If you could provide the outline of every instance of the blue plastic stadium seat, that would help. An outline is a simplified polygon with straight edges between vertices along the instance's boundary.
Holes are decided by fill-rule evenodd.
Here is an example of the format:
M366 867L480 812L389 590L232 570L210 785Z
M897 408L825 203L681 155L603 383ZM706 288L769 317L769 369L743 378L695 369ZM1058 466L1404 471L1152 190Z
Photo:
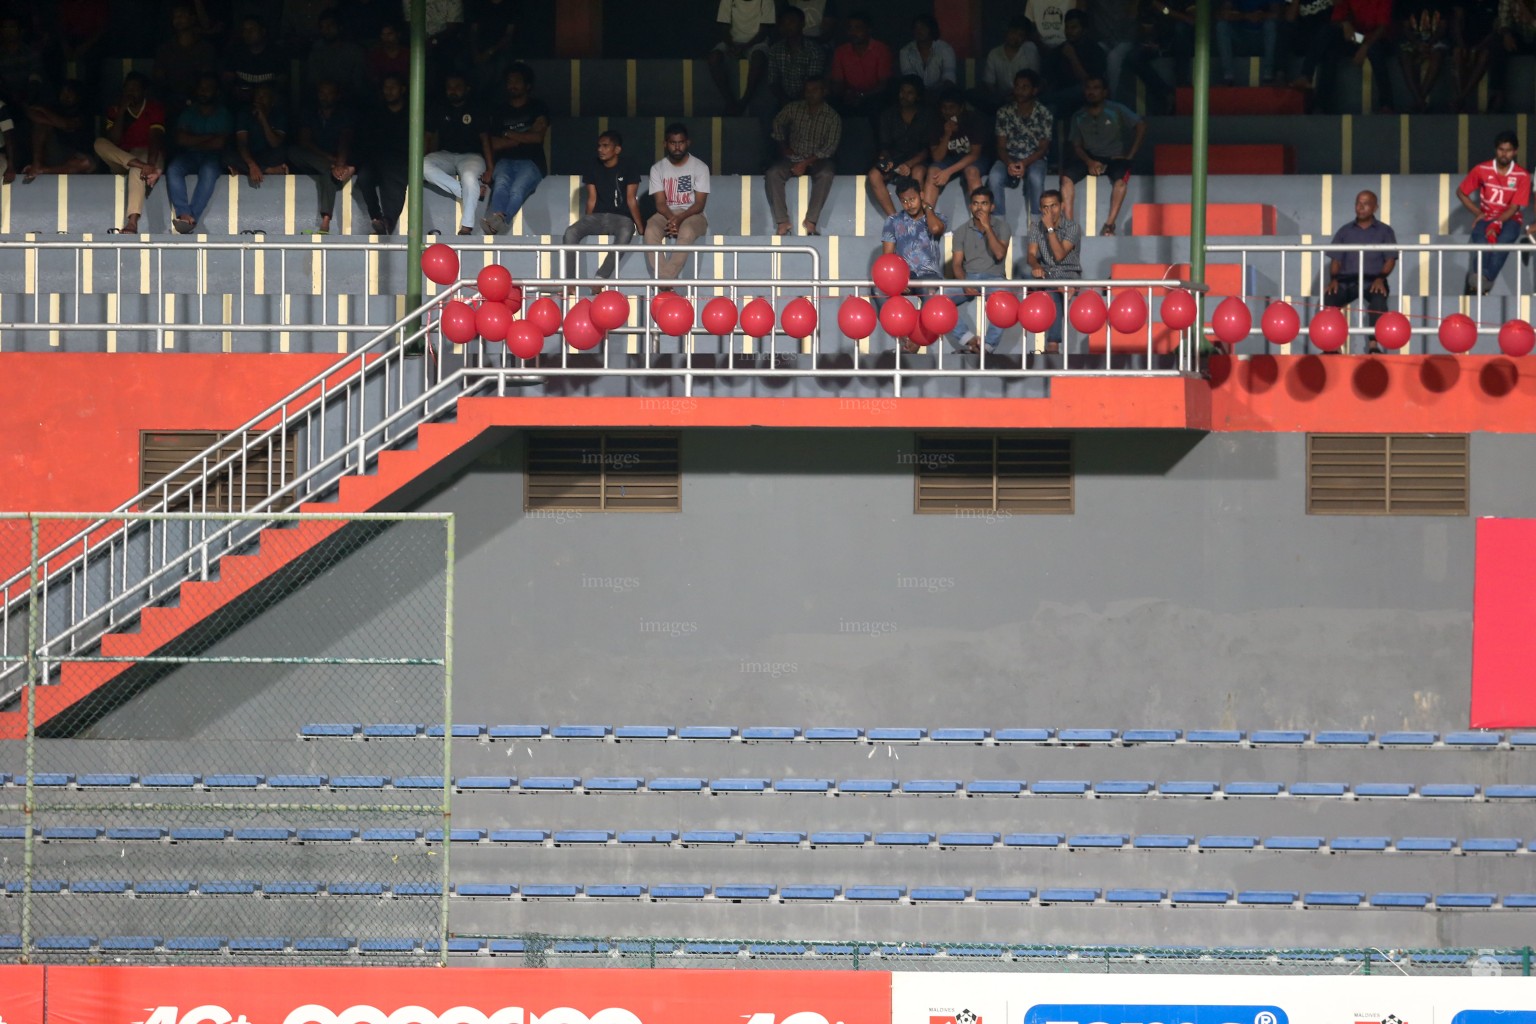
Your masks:
M1214 795L1220 785L1213 781L1189 780L1182 781L1170 781L1161 783L1158 788L1158 792L1163 795L1176 796L1199 796L1208 797Z
M558 954L589 954L606 953L610 948L609 943L578 940L562 940L554 943L551 950Z
M165 943L165 948L171 952L216 952L224 948L229 941L226 937L218 936L177 936L168 938Z
M1044 743L1050 741L1054 733L1052 729L1044 728L1006 728L993 730L994 741L1000 743Z
M392 782L392 786L397 789L425 789L442 790L444 785L443 777L439 775L412 775L395 777Z
M336 937L303 937L295 940L293 945L295 953L336 954L343 954L349 952L356 944L356 940L350 938Z
M725 884L715 886L714 892L716 899L733 900L766 900L771 898L775 891L775 886L768 884Z
M422 897L439 898L442 894L442 887L440 883L434 882L412 882L393 885L392 891L396 897ZM524 891L526 895L530 886L525 886Z
M874 727L867 730L866 735L871 742L916 742L922 740L926 735L926 730L918 727Z
M1144 795L1150 793L1155 785L1152 781L1140 780L1107 780L1094 783L1093 790L1097 795Z
M1340 782L1295 782L1290 785L1289 791L1292 796L1303 797L1336 797L1345 795L1348 790L1348 785Z
M449 954L476 954L486 951L486 939L462 937L449 937L447 945Z
M804 738L809 741L854 741L862 739L863 733L861 729L852 727L807 727L804 731Z
M1329 844L1330 849L1336 852L1362 851L1369 852L1379 852L1387 849L1391 842L1390 837L1382 836L1345 836L1333 838Z
M1366 895L1362 892L1326 891L1306 892L1302 897L1303 906L1335 906L1358 907L1364 900Z
M510 898L515 892L515 886L509 883L471 882L460 882L454 888L454 892L459 896L469 898Z
M414 842L422 838L422 833L415 829L388 827L377 827L361 830L360 839L364 842Z
M1507 909L1529 909L1536 908L1536 893L1516 893L1507 895L1502 899L1503 906Z
M234 829L233 837L236 841L251 842L285 842L294 838L296 830L286 827L277 827L265 826L263 827L246 827Z
M1291 905L1297 900L1299 895L1296 891L1278 890L1245 890L1237 893L1236 899L1239 904L1252 905Z
M748 945L748 953L753 956L803 956L807 951L808 947L800 943L754 943Z
M901 945L884 945L880 947L879 951L882 956L911 957L933 957L939 955L940 949L935 946L912 944L903 944Z
M951 957L974 959L995 958L1001 958L1005 952L1005 948L1000 946L947 946L946 953Z
M581 894L582 888L579 884L559 883L551 884L523 884L522 893L525 898L573 898Z
M263 781L261 776L252 774L226 774L207 775L204 780L204 785L208 788L240 788L253 789L259 786Z
M688 955L715 956L735 956L739 954L741 948L739 944L727 942L694 941L683 943L683 952Z
M27 831L26 826L20 825L0 825L0 840L25 840Z
M189 773L157 773L141 776L141 787L150 788L190 788L196 786L200 781L200 776Z
M1519 838L1505 837L1473 837L1461 839L1461 849L1468 853L1517 853L1523 844Z
M70 773L46 772L33 772L33 783L34 787L57 788L67 787L74 782L74 775Z
M41 829L41 836L45 841L60 840L94 840L100 838L103 834L103 828L91 826L52 826Z
M388 776L380 775L337 775L330 778L330 788L335 789L382 789L391 781Z
M769 780L765 778L720 778L711 780L709 784L710 790L715 793L731 792L752 793L760 793L765 792L769 784Z
M736 736L737 730L730 726L685 726L677 728L677 737L682 740L731 740Z
M977 902L1025 903L1034 898L1034 890L1030 888L1016 887L982 887L976 889L974 895Z
M514 724L510 725L492 725L488 730L488 736L492 739L535 739L542 738L548 730L548 726L533 724Z
M40 894L58 894L65 891L66 885L64 881L56 879L46 879L34 878L31 885L32 892ZM23 892L23 883L19 881L13 881L6 886L8 892L19 893Z
M553 726L550 730L550 737L558 739L599 739L606 738L611 731L609 727L605 725L564 724Z
M1536 785L1524 784L1491 784L1484 787L1484 795L1488 800L1501 799L1536 799Z
M100 942L100 947L103 952L122 953L145 952L156 950L160 943L160 939L152 935L128 935L120 936L103 937Z
M666 740L671 736L673 731L671 727L658 725L651 726L643 725L617 726L613 733L615 738L621 740Z
M1442 741L1446 746L1461 747L1490 747L1499 745L1502 740L1502 733L1491 731L1474 730L1447 733L1443 735Z
M1355 784L1354 788L1356 796L1364 798L1399 798L1411 796L1413 792L1413 785L1409 783L1391 783L1370 782Z
M301 726L300 735L303 739L348 737L352 737L358 734L362 729L362 723L312 723Z
M689 884L653 884L650 888L651 899L702 899L708 896L711 888L707 885L687 883Z
M1435 903L1438 908L1488 909L1493 906L1497 898L1496 894L1488 893L1445 893L1435 896Z
M1379 734L1377 742L1383 747L1392 746L1429 746L1435 744L1438 739L1438 734L1431 731L1396 731Z
M904 781L901 787L903 792L911 794L941 794L945 795L957 793L962 783L958 780L932 779L917 779Z
M383 894L385 887L381 882L332 882L327 887L328 893L333 896L368 896L377 897Z
M826 793L830 791L834 783L829 779L798 778L777 779L773 784L774 791L780 793Z
M1186 741L1190 743L1213 744L1236 744L1242 742L1244 734L1238 730L1208 730L1187 730L1185 734Z
M1420 951L1416 951L1409 954L1410 962L1421 964L1446 965L1458 965L1465 964L1469 958L1468 953L1443 953Z
M1373 894L1369 897L1371 905L1375 907L1396 907L1420 909L1426 907L1432 897L1429 892L1382 892Z
M962 832L949 832L938 835L938 842L941 847L989 847L997 844L1000 839L1000 833Z
M1227 782L1223 788L1227 796L1276 796L1282 792L1283 787L1280 783L1263 781Z
M615 834L610 830L589 829L566 829L553 831L553 841L555 845L605 844L613 840Z
M19 933L0 933L0 950L11 951L16 951L21 949L21 937Z
M742 728L741 733L742 739L748 741L791 741L797 739L800 734L799 728L786 726L778 727L757 726Z
M450 828L448 836L451 843L476 843L484 841L487 835L486 830L475 828ZM443 830L439 828L426 831L423 837L427 843L441 843L443 839Z
M1187 849L1194 841L1194 836L1185 834L1146 834L1135 837L1133 844L1137 849Z
M1126 834L1077 834L1068 836L1066 843L1069 848L1121 848L1126 844L1129 838Z
M1509 738L1509 742L1512 748L1536 747L1536 732L1527 731L1512 734Z
M874 843L878 846L928 846L934 841L934 834L926 832L883 832L874 834Z
M1170 899L1171 903L1198 904L1223 904L1229 902L1233 896L1231 890L1192 889L1194 890L1177 890L1172 893Z
M1090 783L1082 780L1041 780L1033 783L1030 788L1035 795L1069 795L1078 796L1086 794L1089 789Z
M1455 844L1455 840L1449 837L1404 837L1397 840L1396 849L1402 852L1450 852Z
M1112 888L1105 891L1105 900L1109 903L1159 903L1165 898L1165 891L1160 889L1130 888Z
M1169 729L1143 728L1124 730L1121 734L1121 742L1127 744L1172 743L1178 741L1183 733L1179 730Z
M623 830L618 832L616 838L620 844L669 844L677 840L679 834L674 830L662 830L643 829L639 830Z
M869 841L871 835L867 832L857 831L828 831L816 831L810 834L809 841L812 846L861 846Z
M318 895L322 887L318 882L293 881L266 882L260 887L263 894L268 896L309 895Z
M779 895L780 901L829 901L835 899L842 889L836 885L812 884L804 885L786 885L780 887Z
M255 882L248 880L206 880L198 883L198 891L205 895L253 895L259 888Z
M413 738L419 736L424 729L424 725L409 723L382 723L366 725L363 730L363 738Z
M969 896L970 890L964 887L948 886L914 886L910 892L911 902L962 902Z
M1372 739L1372 735L1369 731L1353 730L1319 730L1314 737L1314 742L1319 745L1348 746L1360 746L1369 745Z
M829 943L814 944L811 951L820 956L831 956L844 957L856 955L865 956L872 952L872 947L865 945L855 946L851 944Z
M1466 799L1475 798L1478 792L1478 785L1470 783L1427 783L1419 786L1418 790L1420 797L1431 798L1451 798Z
M585 780L583 786L589 792L637 792L644 781L638 777L593 777Z
M1199 848L1203 850L1221 849L1228 850L1252 850L1258 845L1258 837L1249 835L1206 835L1199 840Z
M349 842L359 837L357 830L348 828L326 827L316 827L298 829L297 837L300 842Z
M525 951L525 944L523 939L493 939L488 942L488 952L492 955L522 955Z
M81 773L77 779L77 786L81 788L124 788L131 787L137 779L134 775L126 773Z
M700 778L682 777L662 777L649 780L647 787L651 792L700 792L704 787L704 780Z
M136 894L140 896L155 895L171 895L180 896L189 894L197 887L191 880L150 880L136 883L134 887Z
M1109 743L1114 741L1117 735L1117 731L1113 729L1101 728L1064 728L1058 730L1056 736L1058 742L1063 743L1085 744L1090 743Z
M750 845L797 845L804 841L806 837L804 832L782 831L748 831L745 836L746 843Z
M106 839L111 840L134 841L153 841L166 838L169 833L168 828L149 826L127 826L125 827L111 827L106 830Z
M851 901L890 902L898 901L906 894L905 886L881 885L852 885L845 888L844 899Z
M1296 745L1303 744L1307 741L1308 733L1302 730L1255 730L1249 734L1249 741L1251 745Z
M1323 836L1273 836L1263 839L1263 847L1269 850L1296 850L1313 851L1320 850L1326 841Z
M685 830L681 836L681 842L685 845L709 845L734 844L740 841L741 833L731 830L703 829Z
M580 778L569 776L551 776L547 777L537 777L523 778L520 783L520 788L524 791L573 791L580 783Z
M267 777L267 788L296 788L317 789L327 784L325 776L317 774L282 774Z
M96 940L94 936L84 935L45 935L38 937L35 941L36 947L40 950L56 952L70 952L87 951L95 944Z
M622 898L637 898L645 895L645 886L637 884L591 884L586 887L586 895L593 898L617 899Z
M109 879L84 879L70 883L69 890L77 894L109 894L113 895L126 893L130 887L130 883L125 880Z
M985 742L989 734L988 730L984 728L962 727L945 727L933 729L930 733L930 739L935 742L980 743Z
M363 938L358 945L359 954L400 954L413 952L420 944L419 940L410 938Z
M844 794L890 794L894 792L897 786L896 780L882 779L849 779L840 781L838 785L839 791Z
M1020 794L1026 786L1023 780L990 779L986 780L973 780L966 784L966 792L971 795L1004 795L1015 796Z
M1039 900L1042 904L1049 903L1086 903L1095 902L1098 898L1100 893L1098 889L1070 887L1057 887L1053 888L1042 888L1039 892Z
M449 729L440 723L428 726L426 733L429 738L441 738L450 733L452 738L467 738L478 739L486 733L487 727L484 723L454 723Z
M1015 847L1055 847L1061 845L1065 840L1065 835L1061 833L1011 833L1004 836L1003 840L1004 846Z

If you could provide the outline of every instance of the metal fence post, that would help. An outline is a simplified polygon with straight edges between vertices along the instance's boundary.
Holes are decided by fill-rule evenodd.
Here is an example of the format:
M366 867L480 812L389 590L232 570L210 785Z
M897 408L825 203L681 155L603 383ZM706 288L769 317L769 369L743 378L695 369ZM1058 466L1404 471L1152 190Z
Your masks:
M1363 974L1368 975L1372 973L1371 967L1372 961L1372 954L1370 949L1364 950Z
M26 713L23 866L20 942L22 963L30 963L34 849L35 841L34 816L36 735L37 657L39 606L38 602L39 522L35 517L29 517L28 614L26 664Z
M1522 975L1526 977L1531 977L1532 955L1532 947L1528 945L1523 947L1521 960L1522 964Z
M444 731L442 757L443 791L442 802L442 824L443 832L439 935L439 964L446 967L448 960L450 865L453 779L451 759L453 732L452 699L454 634L454 589L456 552L455 519L450 515L445 522L444 637L443 658L444 674L443 717Z

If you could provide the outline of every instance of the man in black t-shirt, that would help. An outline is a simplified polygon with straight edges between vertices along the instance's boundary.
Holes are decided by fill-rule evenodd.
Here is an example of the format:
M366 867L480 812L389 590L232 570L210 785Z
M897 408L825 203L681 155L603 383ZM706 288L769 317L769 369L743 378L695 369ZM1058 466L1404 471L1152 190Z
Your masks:
M623 138L617 131L607 131L598 136L596 160L583 175L583 214L565 232L562 239L563 244L575 244L592 235L612 235L617 247L629 243L636 233L645 231L638 200L638 187L649 173L623 157ZM616 268L617 252L610 252L603 260L596 275L605 278L613 277ZM577 272L580 262L576 253L566 257L565 272L567 277L580 276Z
M488 122L484 146L494 162L492 188L484 225L486 233L497 234L504 229L535 190L547 171L544 143L549 129L548 107L532 95L536 80L532 68L518 61L509 69L505 77L506 100Z
M388 74L381 83L382 101L367 120L363 144L365 158L358 172L358 184L371 221L372 232L377 235L393 234L405 201L409 139L409 112L405 101L406 87L398 76Z
M952 179L960 178L965 187L965 195L969 196L986 182L991 163L988 153L988 144L992 141L989 120L966 106L964 94L954 87L941 93L938 106L940 126L930 147L930 164L925 186L925 198L929 206L936 206L941 192Z
M445 83L446 103L428 115L424 177L427 182L462 202L459 235L472 235L479 202L487 195L491 179L485 138L489 119L470 102L467 77L461 71L448 74Z

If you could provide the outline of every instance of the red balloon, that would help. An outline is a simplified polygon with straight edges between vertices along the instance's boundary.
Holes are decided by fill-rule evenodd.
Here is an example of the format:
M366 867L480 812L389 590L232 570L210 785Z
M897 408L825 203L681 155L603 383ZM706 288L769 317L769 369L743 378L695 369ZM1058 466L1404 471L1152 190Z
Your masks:
M1103 326L1107 318L1107 309L1102 297L1095 291L1084 291L1072 301L1068 311L1069 322L1077 330L1086 334L1091 334Z
M872 270L872 279L876 287L887 296L895 296L905 291L910 282L910 269L904 260L898 255L893 253L882 255L875 260Z
M485 302L475 312L475 323L478 334L487 341L492 342L504 341L513 318L506 305L501 301Z
M1250 334L1252 327L1252 315L1246 303L1234 296L1224 299L1217 307L1212 316L1212 330L1218 341L1228 345L1234 345L1244 340Z
M893 337L904 338L911 336L918 324L918 314L912 303L905 296L898 296L886 302L880 309L878 319L882 328Z
M1346 317L1338 308L1324 307L1314 316L1308 328L1308 335L1312 345L1325 352L1334 352L1342 348L1348 338L1348 325Z
M1018 323L1020 302L1019 297L1012 292L999 290L989 293L986 302L986 315L990 323L996 327L1006 329Z
M1410 343L1412 336L1412 326L1408 318L1400 312L1390 311L1378 318L1374 331L1376 341L1384 348L1391 350L1398 350Z
M423 251L421 262L423 274L431 281L439 285L448 285L457 281L460 267L458 255L451 247L440 242L432 245Z
M1052 295L1043 290L1032 290L1019 306L1018 322L1027 332L1040 333L1049 329L1056 320L1057 308Z
M694 316L692 304L680 296L672 295L669 301L652 303L652 316L662 333L674 337L679 337L688 333L693 328Z
M1443 319L1438 329L1438 336L1441 343L1447 351L1458 354L1468 352L1475 346L1477 339L1477 327L1475 322L1466 314L1454 313Z
M1194 324L1198 316L1198 306L1193 295L1184 289L1177 289L1167 293L1161 301L1160 316L1165 326L1176 331L1186 330Z
M602 291L592 299L591 316L594 325L600 330L605 332L624 326L629 320L631 309L629 298L620 293L611 289Z
M805 297L797 297L788 303L783 311L780 322L785 334L794 339L804 339L816 330L818 316L815 305Z
M756 297L747 302L740 312L740 326L743 333L754 338L763 338L772 333L775 321L774 309L770 303L761 297Z
M528 309L527 320L539 328L546 339L558 332L562 326L563 315L559 305L552 298L545 296L534 301Z
M1146 325L1148 318L1148 308L1140 291L1132 289L1124 289L1116 293L1108 311L1108 320L1112 328L1120 333L1131 334L1141 331Z
M478 336L475 311L462 301L452 300L442 307L440 326L443 336L455 344L467 344Z
M1501 351L1505 356L1520 357L1530 354L1536 347L1536 331L1529 322L1515 319L1507 322L1501 327L1498 336L1498 343Z
M507 347L512 354L521 359L529 359L537 357L541 352L546 339L538 327L526 320L516 320L510 325L506 338Z
M587 299L579 299L565 316L563 324L565 340L572 348L583 351L595 348L604 340L604 334L591 321L591 301Z
M709 334L720 336L731 334L735 330L738 320L738 312L734 303L726 296L718 296L707 302L700 315L700 323Z
M956 327L959 317L958 310L952 299L944 295L935 294L924 300L920 313L920 321L925 331L933 335L936 339L943 336Z
M940 337L928 330L924 325L919 311L917 318L912 331L906 340L919 347L926 347L933 344Z
M1261 330L1266 340L1273 344L1280 345L1290 344L1298 337L1300 330L1300 320L1295 308L1285 301L1277 301L1270 304L1265 310L1261 319Z
M477 276L476 285L482 297L491 302L504 302L510 295L513 282L510 272L505 268L495 263L483 268Z
M521 311L524 299L522 287L514 285L511 288L507 297L504 301L511 313L516 314Z
M838 314L838 325L843 334L852 340L862 340L868 338L873 332L877 324L877 314L872 304L865 298L858 296L851 296L844 299L840 306Z

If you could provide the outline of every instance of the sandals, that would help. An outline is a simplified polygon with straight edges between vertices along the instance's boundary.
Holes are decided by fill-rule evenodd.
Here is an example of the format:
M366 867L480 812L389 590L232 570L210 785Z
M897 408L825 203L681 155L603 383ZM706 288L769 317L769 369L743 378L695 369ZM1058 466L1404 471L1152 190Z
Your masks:
M1100 232L1100 236L1115 236L1116 232L1115 225L1111 222L1103 225Z

